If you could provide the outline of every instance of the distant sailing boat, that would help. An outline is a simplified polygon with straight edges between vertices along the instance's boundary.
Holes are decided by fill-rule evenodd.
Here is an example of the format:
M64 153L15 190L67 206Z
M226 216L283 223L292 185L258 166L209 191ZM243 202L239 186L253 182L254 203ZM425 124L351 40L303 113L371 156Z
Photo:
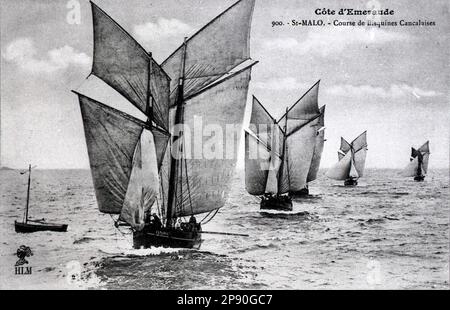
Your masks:
M363 133L350 143L348 143L345 139L341 137L341 145L338 154L339 162L327 171L326 175L330 178L337 180L344 180L344 185L349 186L353 186L357 185L357 180L363 176L366 156L367 152L367 131Z
M62 224L48 223L42 220L29 220L29 203L30 197L31 175L31 171L32 167L29 164L28 174L28 178L27 195L25 212L23 221L19 222L15 221L15 231L19 233L29 233L41 231L46 231L67 232L68 224ZM24 172L20 174L24 174Z
M246 189L252 195L262 196L261 209L269 209L291 211L292 207L292 199L288 194L292 195L304 190L308 182L316 178L324 143L323 120L325 107L318 108L317 102L319 81L312 87L277 121L272 117L258 100L254 96L250 123L250 127L245 134L246 148L245 152L246 180Z
M289 136L288 150L290 157L290 162L291 170L289 174L291 184L289 191L289 195L294 198L309 195L308 183L314 181L317 177L318 173L325 140L325 126L324 122L325 112L325 105L319 108L318 101L319 87L320 81L318 81L298 100L278 122L281 123L286 116L288 123L287 135Z
M414 177L414 180L419 182L424 180L426 174L427 174L430 151L429 146L429 140L418 149L412 148L410 162L406 168L404 169L403 174L406 177Z
M188 39L160 65L121 27L110 17L92 2L94 29L94 57L92 73L118 92L146 116L146 122L78 93L92 174L99 210L104 213L119 215L116 225L132 226L134 248L157 246L193 248L201 243L201 223L211 220L225 203L230 181L234 173L239 142L234 130L226 130L227 125L241 126L245 107L252 66L258 63L250 59L250 28L255 0L240 0ZM203 126L219 126L226 135L218 147L226 150L226 155L208 159L203 155L198 158L187 152L199 145L205 145L211 141L211 136L192 137L195 143L186 138L187 129L197 127L196 119L200 119ZM200 223L194 218L198 214L206 214ZM190 215L189 223L183 219Z

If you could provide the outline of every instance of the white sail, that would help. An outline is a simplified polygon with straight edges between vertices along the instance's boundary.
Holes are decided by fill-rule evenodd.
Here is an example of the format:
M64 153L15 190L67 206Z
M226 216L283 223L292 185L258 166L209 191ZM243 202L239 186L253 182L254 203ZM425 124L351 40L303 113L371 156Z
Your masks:
M423 156L421 168L422 168L422 173L423 175L427 174L428 168L429 158L430 154L428 153L424 154Z
M411 159L409 163L402 172L402 176L407 177L413 177L417 176L418 168L418 157L411 158Z
M180 182L176 190L176 202L173 214L177 217L208 212L222 207L225 203L229 189L231 179L234 174L239 144L241 126L243 119L251 71L251 67L246 69L230 77L219 84L200 93L188 100L184 106L184 124L189 128L194 128L194 118L201 118L204 126L212 126L220 127L223 136L216 147L223 149L218 158L185 158L185 167L180 159ZM211 138L203 135L202 139L203 151ZM191 141L190 149L195 150L195 141ZM227 130L227 125L234 125L234 130Z
M287 172L288 175L283 175L284 178L289 178L289 191L301 191L307 184L307 179L310 169L314 153L316 142L316 138L318 122L318 118L301 127L303 128L295 132L288 136L286 140L287 147L286 148L286 159L288 171Z
M135 230L140 230L145 226L144 217L145 213L151 208L156 198L159 188L159 180L155 145L152 133L147 130L143 130L140 140L136 147L133 159L133 166L120 217L120 219L130 224Z
M430 153L429 142L429 141L425 142L418 150L420 152L424 154L426 153Z
M322 154L324 148L325 136L324 118L325 116L325 105L320 110L320 114L317 125L316 129L316 137L313 155L309 172L307 178L307 182L314 181L317 177L318 171L319 171Z
M265 192L269 172L270 158L270 153L266 146L254 136L246 131L245 134L245 183L247 192L252 195L263 195Z
M282 134L278 131L277 133L273 132L279 128L274 119L255 96L253 96L252 105L252 110L250 118L250 123L249 127L256 135L260 139L267 145L272 148L272 138L273 134ZM280 139L278 140L273 143L281 143Z
M354 158L354 162L355 168L357 172L359 177L362 177L364 174L365 164L367 153L367 148L363 147L358 151L353 154Z
M352 159L350 163L350 168L348 176L351 178L359 178L360 176L360 175L356 167L355 162L355 154L352 154Z
M351 152L347 152L345 156L337 163L331 168L327 171L326 176L332 179L339 180L345 180L348 178L352 164L352 156Z
M288 120L286 134L288 135L299 129L308 123L313 119L317 118L320 114L320 110L318 104L318 94L320 81L318 81L295 103L291 106L287 112L278 120L278 124L280 124L280 126L284 126L287 116Z

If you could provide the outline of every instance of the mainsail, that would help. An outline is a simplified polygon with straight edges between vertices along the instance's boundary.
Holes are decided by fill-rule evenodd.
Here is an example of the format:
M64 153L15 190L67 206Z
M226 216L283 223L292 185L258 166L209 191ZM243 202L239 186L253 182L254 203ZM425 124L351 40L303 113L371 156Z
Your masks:
M415 148L411 148L411 155L410 162L404 170L402 175L406 177L413 177L417 176L426 175L428 170L428 165L430 152L429 145L429 140L416 150Z
M365 163L367 152L367 132L365 131L350 143L348 143L345 139L341 137L341 145L338 154L339 162L327 171L326 175L330 178L338 180L345 180L349 178L357 178L362 177L364 173Z
M314 149L313 157L311 163L310 169L307 178L307 182L310 182L316 179L319 169L322 155L324 147L325 137L325 126L324 122L325 112L325 106L320 107L320 114L317 125L316 137L316 141Z
M176 217L204 213L221 208L225 203L229 189L230 180L234 174L242 122L243 118L251 69L248 68L214 87L186 101L184 107L184 128L194 128L196 119L202 119L203 129L212 126L217 128L211 136L203 135L199 141L193 138L189 147L185 138L184 145L185 150L192 150L191 154L184 154L186 158L180 159L179 176L180 182L177 187L175 207L172 215ZM202 147L202 158L194 158L194 152L197 147Z
M252 66L257 63L250 60L250 28L255 0L242 0L237 2L188 39L167 59L162 63L162 67L172 79L170 100L171 104L170 120L171 128L181 127L182 131L172 134L171 151L175 156L167 156L162 168L163 198L165 205L167 225L171 225L172 218L214 211L224 206L231 178L235 169L241 128ZM198 142L195 136L191 142L185 132L194 128L196 119L202 121L203 128L214 126L216 130L209 136L202 136ZM197 158L187 151L202 147L203 158Z

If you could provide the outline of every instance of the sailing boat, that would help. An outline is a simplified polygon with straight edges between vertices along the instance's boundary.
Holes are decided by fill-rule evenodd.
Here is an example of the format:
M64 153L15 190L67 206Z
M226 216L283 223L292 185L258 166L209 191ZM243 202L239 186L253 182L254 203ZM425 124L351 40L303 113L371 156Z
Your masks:
M92 2L94 33L94 56L92 74L102 80L126 99L146 117L145 121L77 92L79 99L95 192L100 212L117 215L116 226L132 226L134 248L157 246L193 248L200 245L202 229L201 224L210 221L224 205L235 167L239 142L234 130L225 130L230 125L241 128L252 68L257 62L250 59L250 28L255 0L242 0L237 2L189 38L160 65L151 56L139 43L108 15ZM226 136L215 145L215 150L226 150L226 156L222 154L208 158L203 152L198 156L190 154L190 149L196 151L198 146L211 145L212 136L195 136L191 142L189 130L199 125L199 118L201 128L215 126L220 128ZM205 214L204 219L198 223L195 217L199 214Z
M314 181L317 177L325 140L325 129L324 125L325 109L325 105L319 108L318 101L318 94L320 81L318 81L291 107L286 115L289 124L288 135L292 136L289 141L291 141L289 149L291 154L291 169L290 178L294 180L294 184L290 185L289 195L294 198L309 195L308 183ZM283 122L283 116L278 122Z
M27 195L25 212L23 221L19 222L15 221L15 231L19 233L30 233L40 231L46 231L67 232L68 224L62 224L48 223L42 220L33 220L29 219L29 203L30 197L31 175L31 171L32 167L29 164L28 174L28 178Z
M314 180L317 176L324 139L323 126L324 106L319 110L317 103L319 80L277 121L272 117L255 96L253 100L252 111L250 122L250 128L245 132L246 146L246 189L252 195L262 196L261 209L270 209L288 211L292 211L292 200L291 195L303 190L307 186L307 182Z
M339 162L327 171L326 175L330 178L337 180L344 180L344 186L357 186L357 179L363 176L364 169L367 150L367 131L365 131L350 143L348 143L345 139L341 137L341 145L338 154Z
M424 180L426 174L428 169L428 165L430 152L429 145L429 140L416 150L415 148L411 148L411 153L410 162L406 168L404 169L403 174L406 177L414 177L414 180L419 182Z

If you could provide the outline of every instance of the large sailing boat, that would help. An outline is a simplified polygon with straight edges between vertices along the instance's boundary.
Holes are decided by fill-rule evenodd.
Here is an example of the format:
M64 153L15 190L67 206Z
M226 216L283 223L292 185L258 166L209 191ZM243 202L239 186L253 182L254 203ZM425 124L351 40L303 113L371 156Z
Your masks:
M424 180L426 174L427 174L430 151L429 146L429 141L425 142L420 148L416 149L412 147L411 152L410 162L406 168L404 169L403 174L406 177L414 177L414 180L419 182Z
M327 171L326 175L330 178L337 180L344 180L344 186L356 186L359 178L363 176L367 151L367 131L365 131L350 143L348 143L345 139L341 137L341 145L338 154L339 162Z
M94 56L92 74L99 78L123 96L146 117L144 121L77 92L79 99L94 186L100 212L117 215L116 226L132 226L134 248L157 246L182 247L189 248L200 245L201 237L201 224L212 219L225 202L230 182L235 169L239 139L238 133L242 124L252 66L258 62L250 60L250 28L255 0L242 0L237 2L189 38L159 66L148 52L106 13L92 2L94 33ZM213 147L225 151L221 154L206 158L202 146L211 146L212 135L204 136L202 129L207 126L222 129L214 134L225 134ZM195 217L199 214L205 214L203 220L198 222ZM195 126L201 126L200 135L195 135ZM189 132L194 127L193 142ZM231 124L235 130L226 130ZM200 156L196 153L200 145Z
M259 101L254 96L250 121L250 128L245 133L246 145L245 161L246 169L246 189L251 195L262 196L261 209L270 209L288 211L292 211L292 198L288 195L302 191L306 187L308 182L316 178L320 162L321 154L323 149L324 135L323 127L325 106L320 109L317 104L319 81L315 84L277 121L273 118Z

